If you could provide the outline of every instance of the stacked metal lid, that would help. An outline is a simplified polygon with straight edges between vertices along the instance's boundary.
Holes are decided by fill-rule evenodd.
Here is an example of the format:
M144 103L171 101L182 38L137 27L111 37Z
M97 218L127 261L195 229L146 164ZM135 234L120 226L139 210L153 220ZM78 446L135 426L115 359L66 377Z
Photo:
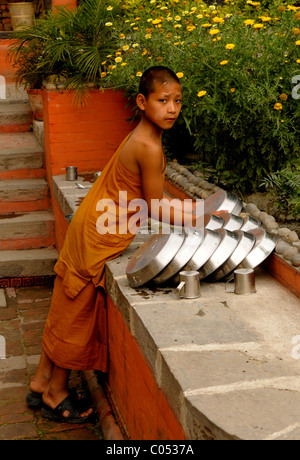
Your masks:
M261 222L242 212L242 201L235 195L223 190L212 195L204 201L204 229L186 229L180 233L173 231L167 234L161 233L149 236L147 240L134 254L127 265L126 272L130 287L137 287L150 282L159 285L175 278L181 270L198 270L200 279L209 282L213 282L229 278L236 268L254 268L261 264L272 252L276 245L277 237L269 233L261 227ZM214 215L217 211L219 215Z

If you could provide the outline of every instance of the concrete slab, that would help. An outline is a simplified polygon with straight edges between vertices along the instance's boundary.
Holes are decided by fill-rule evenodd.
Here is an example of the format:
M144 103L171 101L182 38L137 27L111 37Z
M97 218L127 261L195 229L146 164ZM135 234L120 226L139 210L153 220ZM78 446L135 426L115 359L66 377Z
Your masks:
M0 252L0 278L11 277L38 276L51 275L55 275L53 268L58 257L57 249L50 249L46 248L44 249L39 249L3 251Z

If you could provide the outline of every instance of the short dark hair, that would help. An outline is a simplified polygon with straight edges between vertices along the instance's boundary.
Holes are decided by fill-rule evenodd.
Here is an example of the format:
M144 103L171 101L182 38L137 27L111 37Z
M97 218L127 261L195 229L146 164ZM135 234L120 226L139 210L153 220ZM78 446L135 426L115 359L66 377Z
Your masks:
M180 84L179 78L177 76L172 70L166 67L162 66L156 66L148 68L141 77L139 87L139 93L144 95L148 99L149 94L155 91L154 83L157 82L162 84L171 80L173 80Z

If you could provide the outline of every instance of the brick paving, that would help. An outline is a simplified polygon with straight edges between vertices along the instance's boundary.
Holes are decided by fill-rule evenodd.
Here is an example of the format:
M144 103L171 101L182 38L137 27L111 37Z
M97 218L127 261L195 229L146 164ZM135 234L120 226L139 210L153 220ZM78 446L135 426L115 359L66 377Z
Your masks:
M44 286L42 287L16 288L0 289L1 294L0 313L0 358L5 355L5 359L0 359L0 440L102 440L102 435L99 423L78 425L62 424L47 421L41 418L40 411L31 411L24 401L29 389L29 382L37 367L41 350L41 339L50 304L52 293L52 287ZM81 373L71 372L70 387L83 388L86 382Z

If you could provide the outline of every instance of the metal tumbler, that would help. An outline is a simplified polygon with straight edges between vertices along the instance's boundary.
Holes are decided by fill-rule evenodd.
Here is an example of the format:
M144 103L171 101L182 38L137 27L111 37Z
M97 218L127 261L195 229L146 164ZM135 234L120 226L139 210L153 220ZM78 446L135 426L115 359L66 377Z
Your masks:
M67 167L66 168L66 180L69 181L73 181L77 180L77 169L79 169L75 166L69 166Z
M184 297L182 298L190 299L200 297L200 285L199 272L197 271L182 271L180 272L179 273L179 278L180 282L178 286L177 287L177 293L179 297Z
M255 274L253 269L238 269L234 271L234 279L235 285L234 292L239 295L252 294L256 292L255 279Z

